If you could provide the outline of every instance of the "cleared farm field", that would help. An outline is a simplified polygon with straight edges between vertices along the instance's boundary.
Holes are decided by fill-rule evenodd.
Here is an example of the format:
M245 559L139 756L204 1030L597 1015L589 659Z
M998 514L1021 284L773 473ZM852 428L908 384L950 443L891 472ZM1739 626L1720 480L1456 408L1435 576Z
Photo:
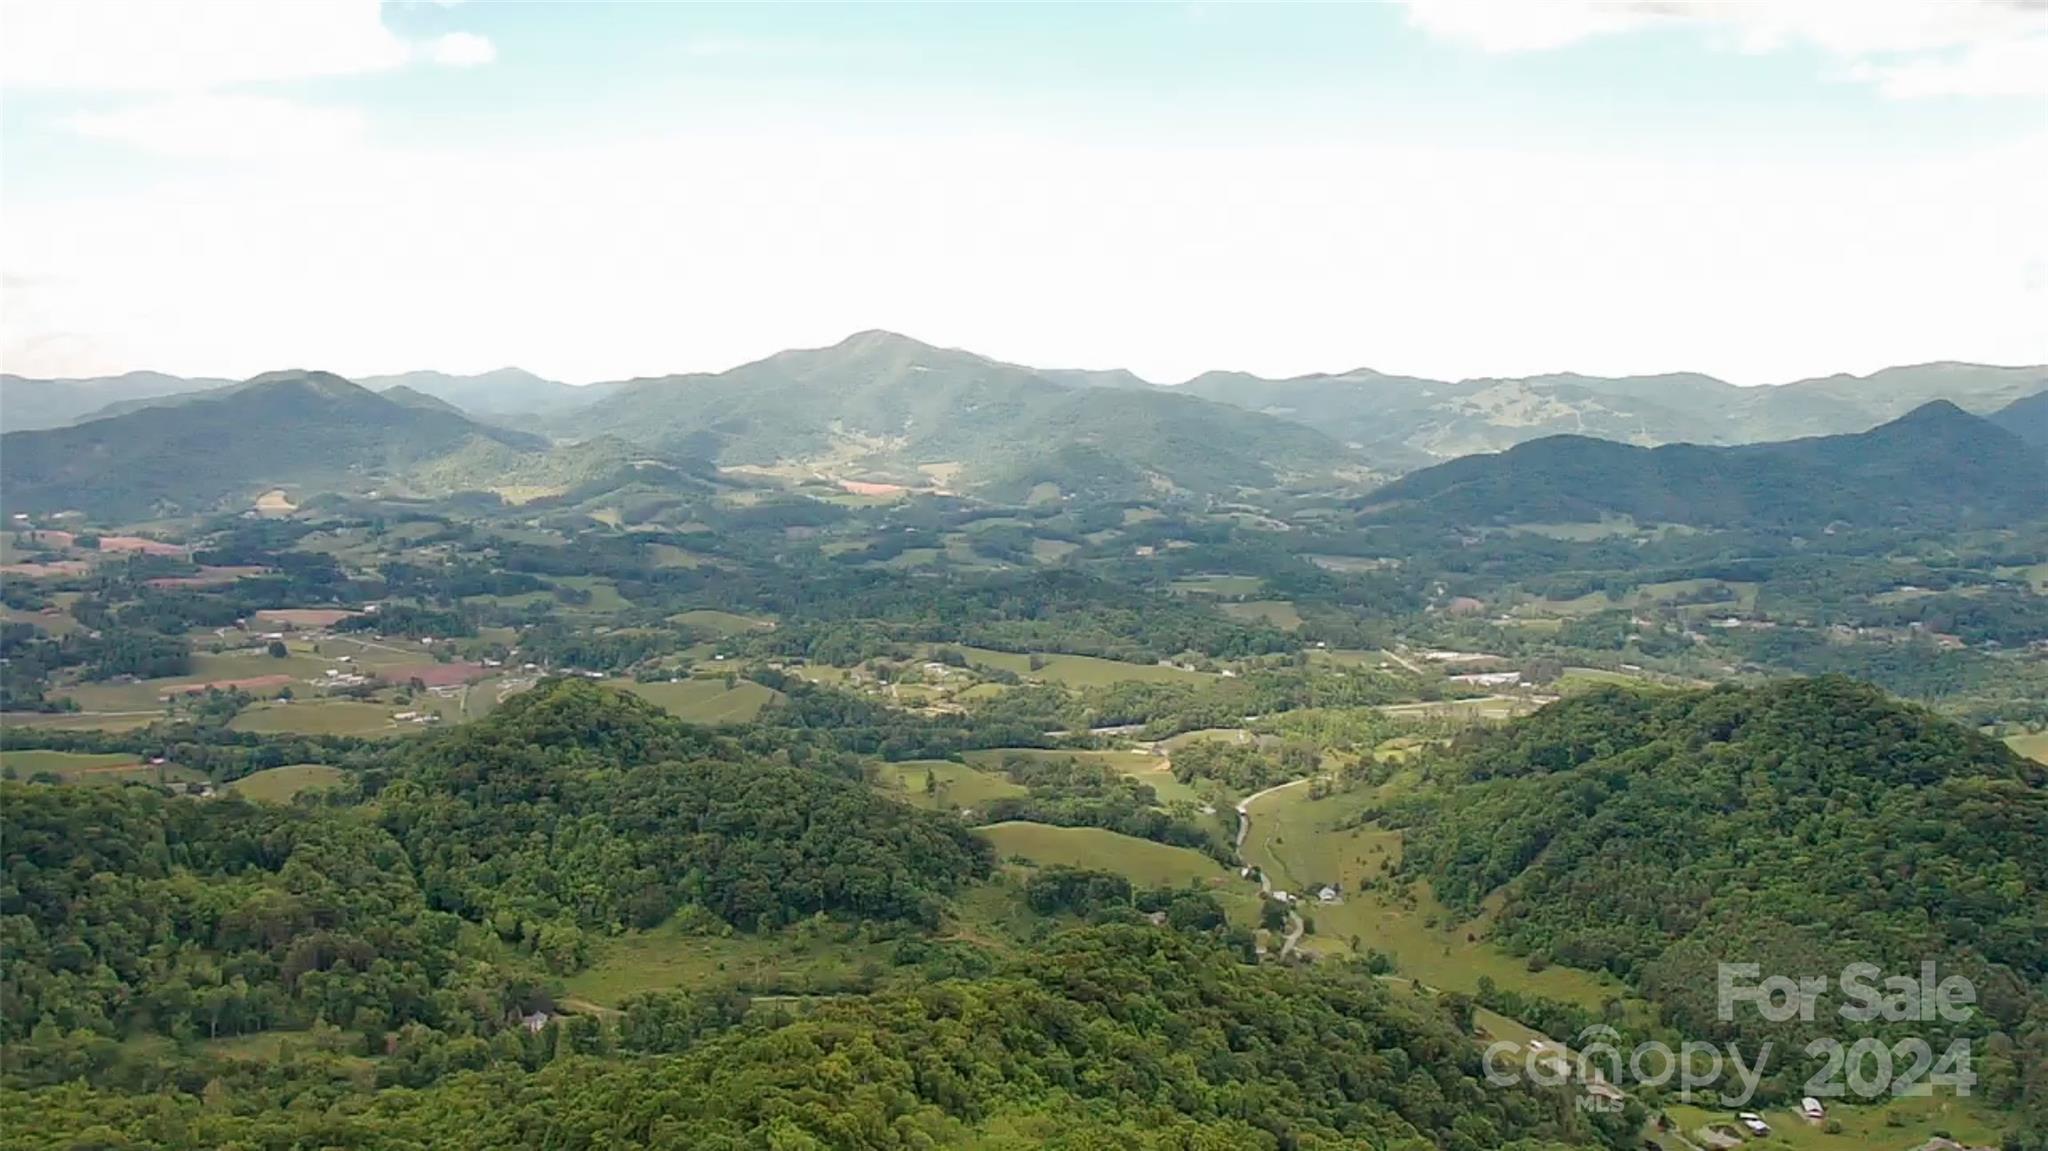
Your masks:
M886 794L918 807L933 810L980 808L993 799L1024 794L1026 789L993 772L979 770L966 764L942 760L916 760L882 764L877 771L877 781ZM927 795L926 789L928 772L938 786L937 794Z
M207 778L202 772L177 765L150 765L131 753L79 753L45 750L0 751L0 770L10 771L14 777L25 780L39 774L53 774L66 784L113 784L126 782L169 783L202 782Z
M1172 736L1162 741L1161 745L1170 751L1177 750L1190 744L1207 740L1212 741L1232 743L1249 743L1254 737L1250 731L1240 728L1210 728L1191 731Z
M1034 671L1030 665L1031 655L964 646L971 663L983 664L1020 675L1079 687L1098 686L1125 681L1154 682L1203 682L1213 678L1213 674L1154 664L1136 664L1087 656L1041 653L1042 667Z
M1069 541L1040 538L1034 538L1030 546L1033 559L1041 563L1051 564L1059 562L1069 554L1078 549L1079 545Z
M1338 884L1344 898L1339 905L1308 905L1303 912L1315 921L1317 931L1303 940L1304 950L1346 953L1354 936L1360 945L1395 956L1399 973L1437 988L1474 993L1482 976L1490 976L1498 985L1592 1007L1622 990L1585 972L1557 966L1531 973L1523 960L1488 944L1486 916L1460 923L1431 896L1426 884L1416 884L1417 901L1411 907L1390 897L1390 892L1364 890L1364 881L1392 873L1401 862L1402 833L1375 825L1340 827L1350 817L1383 801L1403 782L1399 777L1389 787L1341 793L1322 800L1310 799L1308 786L1292 787L1263 796L1251 806L1252 831L1245 845L1247 860L1261 867L1276 888L1302 894L1325 882Z
M594 576L560 576L553 580L557 585L590 593L591 598L587 604L570 605L566 610L608 614L630 610L631 604L618 591L616 586L611 580Z
M231 730L264 733L371 735L394 733L402 727L390 718L395 711L416 710L408 707L343 700L317 700L291 703L259 703L243 710L228 724ZM418 730L405 724L405 730Z
M714 609L693 609L667 617L671 622L712 632L721 636L740 634L756 630L772 629L774 625L771 620Z
M1036 823L1015 821L982 826L974 832L989 841L1000 858L1020 857L1040 866L1059 865L1114 871L1143 886L1184 886L1190 883L1223 883L1235 879L1235 875L1207 856L1187 848L1166 845L1096 828L1062 828Z
M2005 742L2015 751L2022 755L2043 763L2048 763L2048 731L2008 737Z
M1170 771L1170 759L1141 750L1080 750L1021 748L973 750L962 755L971 763L992 773L998 773L1003 762L1009 755L1031 759L1073 759L1100 764L1152 787L1161 804L1169 804L1179 799L1201 804L1203 798L1192 788L1176 779Z
M1473 720L1502 720L1529 713L1537 709L1538 705L1530 700L1512 697L1489 696L1480 698L1384 705L1376 709L1390 716L1416 718L1457 718Z
M0 727L31 727L50 730L75 731L91 730L108 731L124 731L145 726L164 717L164 710L159 708L147 711L91 712L24 712L0 714Z
M667 924L644 931L635 931L603 941L594 948L593 966L569 978L564 985L569 996L609 1008L633 994L679 988L702 989L740 987L774 993L800 993L853 980L864 965L889 966L893 944L836 941L828 945L804 942L788 932L767 934L735 933L729 936L685 934Z
M622 688L689 722L708 725L751 722L766 705L782 698L781 694L755 682L740 679L729 690L722 678L691 678L675 682L622 684Z
M1957 1098L1945 1090L1928 1097L1887 1098L1862 1106L1849 1099L1828 1100L1828 1118L1841 1128L1834 1133L1808 1123L1790 1108L1763 1108L1760 1113L1772 1128L1772 1134L1756 1145L1793 1151L1863 1151L1918 1148L1937 1135L1961 1141L1965 1146L1998 1146L2003 1122L1978 1098ZM1665 1109L1681 1132L1689 1134L1708 1124L1727 1125L1731 1112L1674 1103ZM1674 1149L1687 1146L1667 1138L1665 1147Z
M229 783L227 789L253 801L273 803L289 803L293 797L302 792L333 787L345 778L344 771L330 766L314 764L297 764L263 770Z
M131 753L79 753L45 750L0 750L0 768L10 769L19 777L24 779L41 772L48 772L68 777L82 771L137 763L137 757Z
M1228 574L1205 574L1174 580L1168 585L1173 591L1185 594L1196 594L1226 596L1242 596L1255 594L1263 587L1264 581L1260 577Z

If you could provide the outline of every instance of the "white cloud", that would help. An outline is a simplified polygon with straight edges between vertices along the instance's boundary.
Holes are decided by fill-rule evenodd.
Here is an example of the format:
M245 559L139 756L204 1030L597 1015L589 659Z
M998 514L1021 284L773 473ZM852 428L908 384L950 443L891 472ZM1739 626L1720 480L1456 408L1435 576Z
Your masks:
M2048 35L2000 43L1980 44L1953 55L1920 57L1885 63L1858 62L1853 71L1857 78L1876 82L1887 96L1904 99L1938 96L2048 96Z
M2048 361L2040 270L2048 256L2035 199L2048 170L2044 146L1868 156L1602 155L1388 146L1095 147L1039 137L869 138L792 127L771 133L662 136L624 143L490 155L370 149L307 180L302 164L192 173L175 185L14 205L7 265L34 307L0 312L0 360L62 371L54 358L239 376L292 363L361 374L426 366L475 371L510 362L574 381L727 366L787 345L825 343L875 325L1025 363L1128 366L1162 380L1221 366L1284 374L1358 365L1444 375L1705 370L1746 383L1944 358Z
M190 92L387 70L420 60L459 67L488 62L495 54L488 40L470 33L453 33L422 42L407 41L384 26L378 0L9 0L0 11L0 86L19 89L133 92Z
M489 39L472 33L457 32L441 36L427 43L425 55L435 63L452 67L473 67L492 62L496 57L495 47Z
M332 161L361 146L366 136L365 118L355 109L319 106L261 96L198 94L104 112L76 113L63 122L74 131L91 138L116 141L153 154L190 158L304 157Z
M1726 0L1404 0L1411 24L1431 34L1495 53L1546 51L1594 37L1617 35L1659 25L1684 25L1730 37L1729 47L1759 54L1807 44L1848 64L1845 75L1878 84L1887 95L1903 98L1944 95L2048 95L2048 7L2028 0L1775 0L1769 3Z

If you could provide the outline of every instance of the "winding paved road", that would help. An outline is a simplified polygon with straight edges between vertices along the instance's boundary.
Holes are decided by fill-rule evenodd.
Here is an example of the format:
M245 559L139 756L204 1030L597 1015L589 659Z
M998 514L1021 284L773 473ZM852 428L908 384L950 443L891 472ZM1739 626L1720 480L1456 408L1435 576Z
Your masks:
M1250 828L1250 807L1253 802L1267 795L1309 782L1308 777L1267 788L1246 797L1237 804L1236 809L1239 819L1235 846L1241 866L1251 866L1244 854L1244 847ZM1290 904L1287 910L1288 926L1279 955L1284 959L1292 954L1305 931L1305 923ZM1270 895L1273 887L1264 867L1258 869L1261 895Z

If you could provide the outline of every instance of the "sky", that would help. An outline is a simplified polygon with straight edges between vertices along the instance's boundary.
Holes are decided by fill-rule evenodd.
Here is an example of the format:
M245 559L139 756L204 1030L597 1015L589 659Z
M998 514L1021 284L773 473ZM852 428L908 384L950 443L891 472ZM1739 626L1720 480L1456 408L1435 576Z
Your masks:
M512 364L570 383L721 368L875 327L1039 367L1125 367L1164 383L1216 368L1282 375L1361 368L1435 377L1702 371L1745 385L1934 360L2048 363L2048 5L2027 0L1814 0L1721 4L1676 0L1410 0L1373 4L758 5L0 0L0 369L34 377L140 370L234 377L294 366L361 375L427 368L470 373Z

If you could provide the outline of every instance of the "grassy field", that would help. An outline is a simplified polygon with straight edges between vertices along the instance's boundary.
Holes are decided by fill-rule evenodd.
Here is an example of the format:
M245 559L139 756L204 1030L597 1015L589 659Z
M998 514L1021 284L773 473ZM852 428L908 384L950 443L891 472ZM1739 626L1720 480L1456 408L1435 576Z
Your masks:
M62 611L30 611L0 606L0 621L12 623L25 623L37 627L49 635L58 638L80 630L80 626L72 616Z
M782 698L778 692L748 680L740 679L729 690L722 678L689 678L677 682L624 684L624 688L688 722L709 725L750 722L769 703Z
M1534 702L1521 698L1491 696L1482 698L1383 705L1377 709L1388 716L1418 718L1460 718L1470 720L1501 720L1535 711L1537 706Z
M1062 828L1027 822L1007 822L976 828L976 833L989 841L1000 858L1021 857L1035 864L1095 868L1119 873L1144 886L1235 882L1235 875L1207 856L1190 849L1157 843L1096 828Z
M1281 599L1226 603L1219 605L1224 613L1234 619L1247 622L1265 622L1288 632L1301 628L1303 620L1293 603Z
M634 994L650 991L739 987L798 995L843 984L865 968L889 969L892 944L806 938L800 930L764 935L736 933L730 936L685 934L668 924L645 931L636 931L596 944L593 965L566 980L567 996L610 1008Z
M2043 763L2048 763L2048 731L2008 737L2005 742L2018 753Z
M668 621L724 636L740 634L759 629L773 628L773 622L766 619L713 609L693 609L670 616Z
M1589 542L1616 536L1635 535L1641 530L1631 516L1611 517L1595 522L1536 522L1513 525L1510 530L1521 533L1537 535L1556 540L1576 542Z
M992 772L998 768L1006 756L1015 755L1027 758L1071 758L1100 764L1152 786L1161 804L1184 800L1198 804L1206 802L1196 790L1172 776L1169 758L1140 750L1075 750L1008 748L967 752L964 756L969 762Z
M204 782L207 778L204 773L177 765L149 765L131 753L80 753L44 750L0 750L0 770L11 772L15 778L26 780L38 774L51 773L67 784L111 784L127 782L166 783Z
M1302 948L1314 952L1346 952L1354 935L1361 946L1394 955L1400 973L1434 987L1473 993L1481 976L1490 976L1501 986L1595 1007L1623 990L1584 972L1554 966L1537 973L1528 971L1524 962L1486 943L1486 918L1458 923L1420 885L1414 906L1403 905L1387 890L1365 891L1362 882L1400 865L1401 833L1372 826L1338 830L1338 822L1385 799L1388 792L1366 789L1311 801L1308 787L1295 787L1263 797L1252 807L1252 833L1246 844L1246 859L1264 869L1277 888L1306 893L1314 885L1337 882L1345 896L1341 905L1307 907L1317 931L1303 940Z
M916 806L930 810L978 809L993 799L1024 794L1025 789L998 774L982 771L965 764L941 760L915 760L879 765L877 783L887 794ZM935 795L927 795L925 789L928 771L936 779L939 789Z
M1749 611L1755 607L1758 585L1754 582L1690 579L1646 584L1611 597L1605 591L1596 591L1575 598L1562 600L1540 599L1521 604L1516 609L1516 615L1581 616L1603 611L1667 604L1696 595L1711 584L1721 583L1734 593L1734 599L1682 605L1686 612L1701 615Z
M1967 1145L1998 1145L1999 1122L1977 1099L1953 1097L1944 1092L1930 1097L1883 1100L1870 1105L1830 1104L1827 1117L1842 1124L1840 1133L1829 1134L1788 1109L1765 1109L1758 1111L1772 1128L1772 1135L1742 1144L1758 1151L1904 1151L1921 1146L1938 1131ZM1688 1134L1709 1123L1727 1123L1733 1120L1733 1112L1673 1104L1665 1110L1682 1132ZM1898 1119L1899 1126L1887 1125L1887 1116ZM1666 1146L1675 1149L1684 1145L1671 1140Z
M609 614L630 610L631 604L619 594L615 585L611 580L593 576L563 576L555 578L553 582L561 586L589 592L592 596L588 604L575 605L567 610L603 614Z
M1158 682L1203 682L1214 677L1210 674L1151 664L1137 664L1086 656L1059 654L1042 654L1043 667L1035 671L1030 668L1030 655L972 647L963 647L971 662L984 664L1022 676L1056 682L1076 687L1099 686L1122 681Z
M1229 596L1240 596L1256 594L1264 585L1261 577L1218 573L1199 575L1172 581L1169 586L1173 591L1186 594Z
M419 730L411 725L399 725L390 718L395 712L420 709L411 705L378 704L346 700L313 700L293 703L260 703L243 710L229 725L232 730L265 733L360 735L390 734L401 730Z
M1193 743L1208 740L1236 743L1250 742L1254 737L1250 731L1240 728L1210 728L1180 733L1161 741L1161 745L1171 752Z
M656 567L667 568L695 568L701 566L706 562L706 558L671 544L658 542L647 545L649 559Z
M164 710L158 708L154 710L117 713L63 713L17 712L0 715L0 726L29 727L63 731L86 730L123 731L145 726L164 717Z
M1033 538L1031 545L1031 552L1033 559L1041 563L1050 564L1058 563L1069 554L1078 549L1079 545L1069 541L1040 538Z
M345 772L333 767L315 764L297 764L262 770L227 784L227 789L256 802L288 803L301 792L332 787L345 778Z

